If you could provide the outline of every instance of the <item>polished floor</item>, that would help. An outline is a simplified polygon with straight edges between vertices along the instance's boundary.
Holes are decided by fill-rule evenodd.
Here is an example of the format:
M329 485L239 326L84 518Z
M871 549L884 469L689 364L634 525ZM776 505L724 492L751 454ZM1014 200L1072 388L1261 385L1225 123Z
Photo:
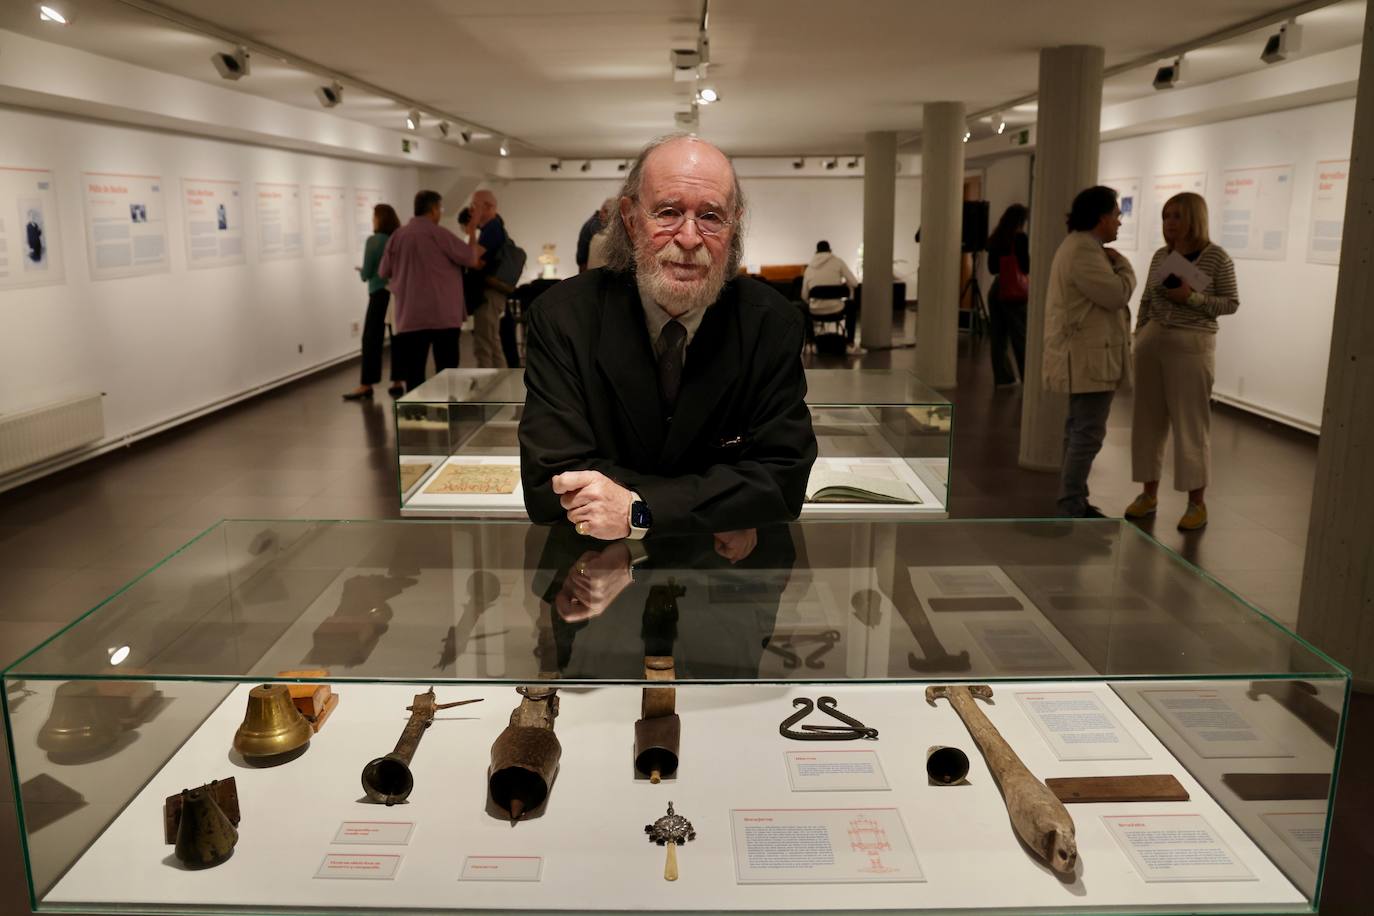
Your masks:
M397 516L391 403L383 388L372 402L344 403L338 396L353 384L358 367L350 363L20 489L0 494L0 656L10 661L221 517L379 518ZM1213 426L1214 480L1208 494L1211 523L1204 532L1184 535L1174 529L1186 499L1165 480L1159 517L1145 528L1163 542L1278 619L1290 624L1296 617L1316 453L1316 438L1241 412L1218 407ZM1053 515L1055 477L1017 468L1020 389L993 389L986 350L961 340L958 389L950 394L956 405L951 514L956 517L1027 517ZM1359 878L1374 869L1374 832L1365 821L1372 790L1343 779L1323 914L1370 913ZM1091 478L1092 500L1110 514L1119 514L1136 492L1129 476L1130 401L1124 396L1113 409L1108 440ZM4 779L0 807L0 914L29 912L9 779ZM1364 773L1374 758L1374 713L1358 697L1350 726L1343 774ZM819 367L912 368L914 350L897 350L813 363ZM463 365L473 364L465 334Z

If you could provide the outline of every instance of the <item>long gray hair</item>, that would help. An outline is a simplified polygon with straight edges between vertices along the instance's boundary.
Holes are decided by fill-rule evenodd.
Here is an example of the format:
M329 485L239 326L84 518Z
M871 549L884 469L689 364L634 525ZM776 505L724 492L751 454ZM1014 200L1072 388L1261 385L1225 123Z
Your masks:
M619 272L633 272L635 268L635 246L617 206L611 215L605 251L607 268ZM654 150L670 142L685 139L700 140L693 133L677 132L658 137L650 141L638 154L627 174L617 199L629 198L639 206L644 166L647 159ZM725 274L727 281L737 275L742 259L744 236L742 217L745 210L745 201L737 174L731 161L732 194L731 207L735 214Z

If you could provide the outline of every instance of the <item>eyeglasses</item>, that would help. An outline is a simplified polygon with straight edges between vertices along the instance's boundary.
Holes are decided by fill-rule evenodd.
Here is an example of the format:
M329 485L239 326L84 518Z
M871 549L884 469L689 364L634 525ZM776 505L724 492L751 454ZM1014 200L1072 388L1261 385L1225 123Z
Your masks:
M653 210L641 209L652 222L656 233L677 232L689 220L695 222L698 232L704 236L716 236L734 224L735 222L713 211L690 216L680 209L670 206L664 206Z

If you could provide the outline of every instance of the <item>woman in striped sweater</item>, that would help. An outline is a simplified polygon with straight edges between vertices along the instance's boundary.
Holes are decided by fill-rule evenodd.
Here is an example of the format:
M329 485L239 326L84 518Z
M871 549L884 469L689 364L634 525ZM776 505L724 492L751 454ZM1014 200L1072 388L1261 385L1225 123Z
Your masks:
M1200 195L1186 191L1170 198L1163 207L1162 228L1165 244L1153 257L1139 308L1134 347L1136 388L1132 430L1132 476L1144 489L1124 512L1127 518L1145 518L1155 514L1165 446L1171 427L1174 434L1174 487L1188 492L1189 504L1177 527L1183 531L1199 530L1207 524L1205 493L1210 467L1210 404L1215 372L1215 343L1219 316L1233 314L1240 308L1234 266L1226 252L1209 240L1207 203ZM1163 269L1164 261L1176 251L1211 280L1204 290L1195 290L1186 281Z

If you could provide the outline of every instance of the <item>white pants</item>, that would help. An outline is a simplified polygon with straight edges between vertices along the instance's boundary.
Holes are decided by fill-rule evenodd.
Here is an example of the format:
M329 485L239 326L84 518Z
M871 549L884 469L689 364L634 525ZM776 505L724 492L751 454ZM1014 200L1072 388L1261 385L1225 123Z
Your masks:
M1174 489L1184 492L1204 488L1209 481L1210 455L1210 404L1215 372L1215 333L1201 330L1164 327L1152 322L1145 325L1135 340L1135 394L1132 431L1132 477L1136 482L1152 482L1161 479L1165 447L1171 428L1174 435Z

